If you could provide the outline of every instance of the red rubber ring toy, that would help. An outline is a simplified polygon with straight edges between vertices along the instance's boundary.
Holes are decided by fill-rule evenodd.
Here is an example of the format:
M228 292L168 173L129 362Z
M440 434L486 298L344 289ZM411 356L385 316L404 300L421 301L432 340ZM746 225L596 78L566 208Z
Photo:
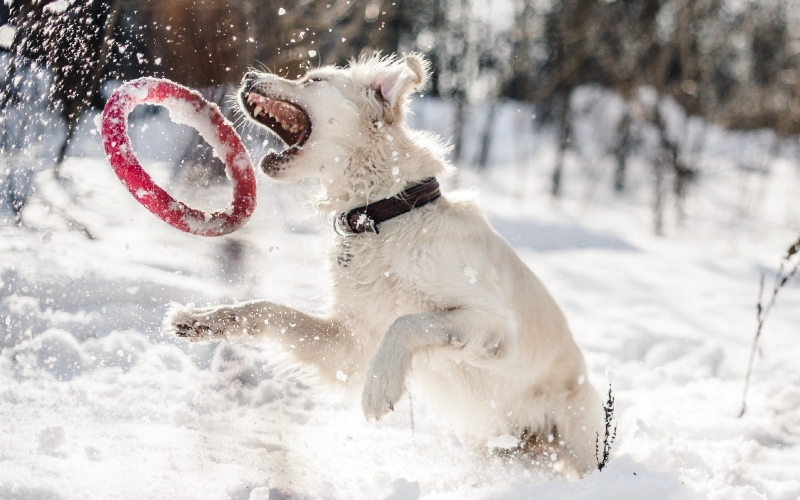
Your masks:
M151 212L169 224L183 231L202 236L219 236L231 233L245 224L255 209L257 192L254 169L248 153L232 125L222 114L216 105L208 102L198 93L168 80L152 78L141 78L123 84L109 99L102 113L101 133L106 154L116 174L136 199ZM154 182L142 168L133 150L127 130L129 113L138 105L143 103L158 104L167 108L173 121L186 124L196 128L226 165L226 172L233 185L233 199L225 209L209 213L188 206L176 200Z

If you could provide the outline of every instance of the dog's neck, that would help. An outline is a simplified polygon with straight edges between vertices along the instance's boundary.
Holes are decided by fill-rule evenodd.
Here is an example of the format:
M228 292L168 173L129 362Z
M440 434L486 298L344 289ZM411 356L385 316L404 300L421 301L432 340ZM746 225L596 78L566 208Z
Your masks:
M431 203L441 196L439 185L435 178L430 178L406 189L394 197L383 199L362 207L358 207L347 212L343 212L337 216L334 222L334 228L339 235L355 234L369 232L379 234L378 224L389 220L409 212L414 209Z
M388 133L392 140L386 141L387 131L373 132L369 139L378 139L364 141L364 145L355 145L342 171L321 180L324 192L317 201L318 210L331 214L346 212L358 207L368 205L377 201L393 197L412 186L430 178L445 174L450 169L443 159L445 150L433 136L399 127L393 127Z

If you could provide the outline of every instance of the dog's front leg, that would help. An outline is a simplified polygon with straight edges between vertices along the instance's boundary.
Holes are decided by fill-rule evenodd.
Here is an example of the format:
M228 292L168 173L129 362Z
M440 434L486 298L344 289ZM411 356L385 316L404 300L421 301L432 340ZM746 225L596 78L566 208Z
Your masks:
M495 357L500 353L504 339L510 328L498 315L472 309L456 309L451 311L410 314L397 318L388 329L367 368L365 384L362 396L362 408L367 419L379 419L389 411L394 409L394 405L400 398L405 390L405 381L414 354L425 349L436 348L450 348L464 350L468 358L487 360Z
M335 319L315 316L281 305L266 301L252 301L233 305L227 305L196 309L192 306L173 305L168 312L165 322L166 330L180 336L195 341L242 337L267 337L275 341L302 361L318 366L325 373L345 368L350 364L347 358L352 352L352 336L343 334L342 324Z

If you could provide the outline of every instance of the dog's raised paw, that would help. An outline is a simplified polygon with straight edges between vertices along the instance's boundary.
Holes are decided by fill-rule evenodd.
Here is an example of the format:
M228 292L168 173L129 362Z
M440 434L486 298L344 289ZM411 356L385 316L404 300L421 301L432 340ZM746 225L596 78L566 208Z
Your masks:
M368 403L362 401L362 407L364 412L365 418L369 421L373 420L380 421L382 417L390 411L394 411L394 404L387 398L379 396L376 400Z
M224 328L220 328L211 321L211 316L210 312L195 309L193 304L181 305L173 302L170 306L167 312L164 323L164 328L167 333L172 333L179 337L186 338L192 341L210 340L224 334Z
M400 398L405 390L404 381L405 376L403 370L377 363L373 361L368 370L362 397L362 409L367 420L378 420L387 413L394 410L394 406Z

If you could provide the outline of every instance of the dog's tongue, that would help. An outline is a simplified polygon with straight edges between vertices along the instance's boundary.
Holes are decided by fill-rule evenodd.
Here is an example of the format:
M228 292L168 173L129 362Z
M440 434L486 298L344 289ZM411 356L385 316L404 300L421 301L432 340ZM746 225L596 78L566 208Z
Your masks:
M287 103L276 101L271 101L267 108L268 112L272 108L271 113L284 123L305 125L305 117L299 109Z

